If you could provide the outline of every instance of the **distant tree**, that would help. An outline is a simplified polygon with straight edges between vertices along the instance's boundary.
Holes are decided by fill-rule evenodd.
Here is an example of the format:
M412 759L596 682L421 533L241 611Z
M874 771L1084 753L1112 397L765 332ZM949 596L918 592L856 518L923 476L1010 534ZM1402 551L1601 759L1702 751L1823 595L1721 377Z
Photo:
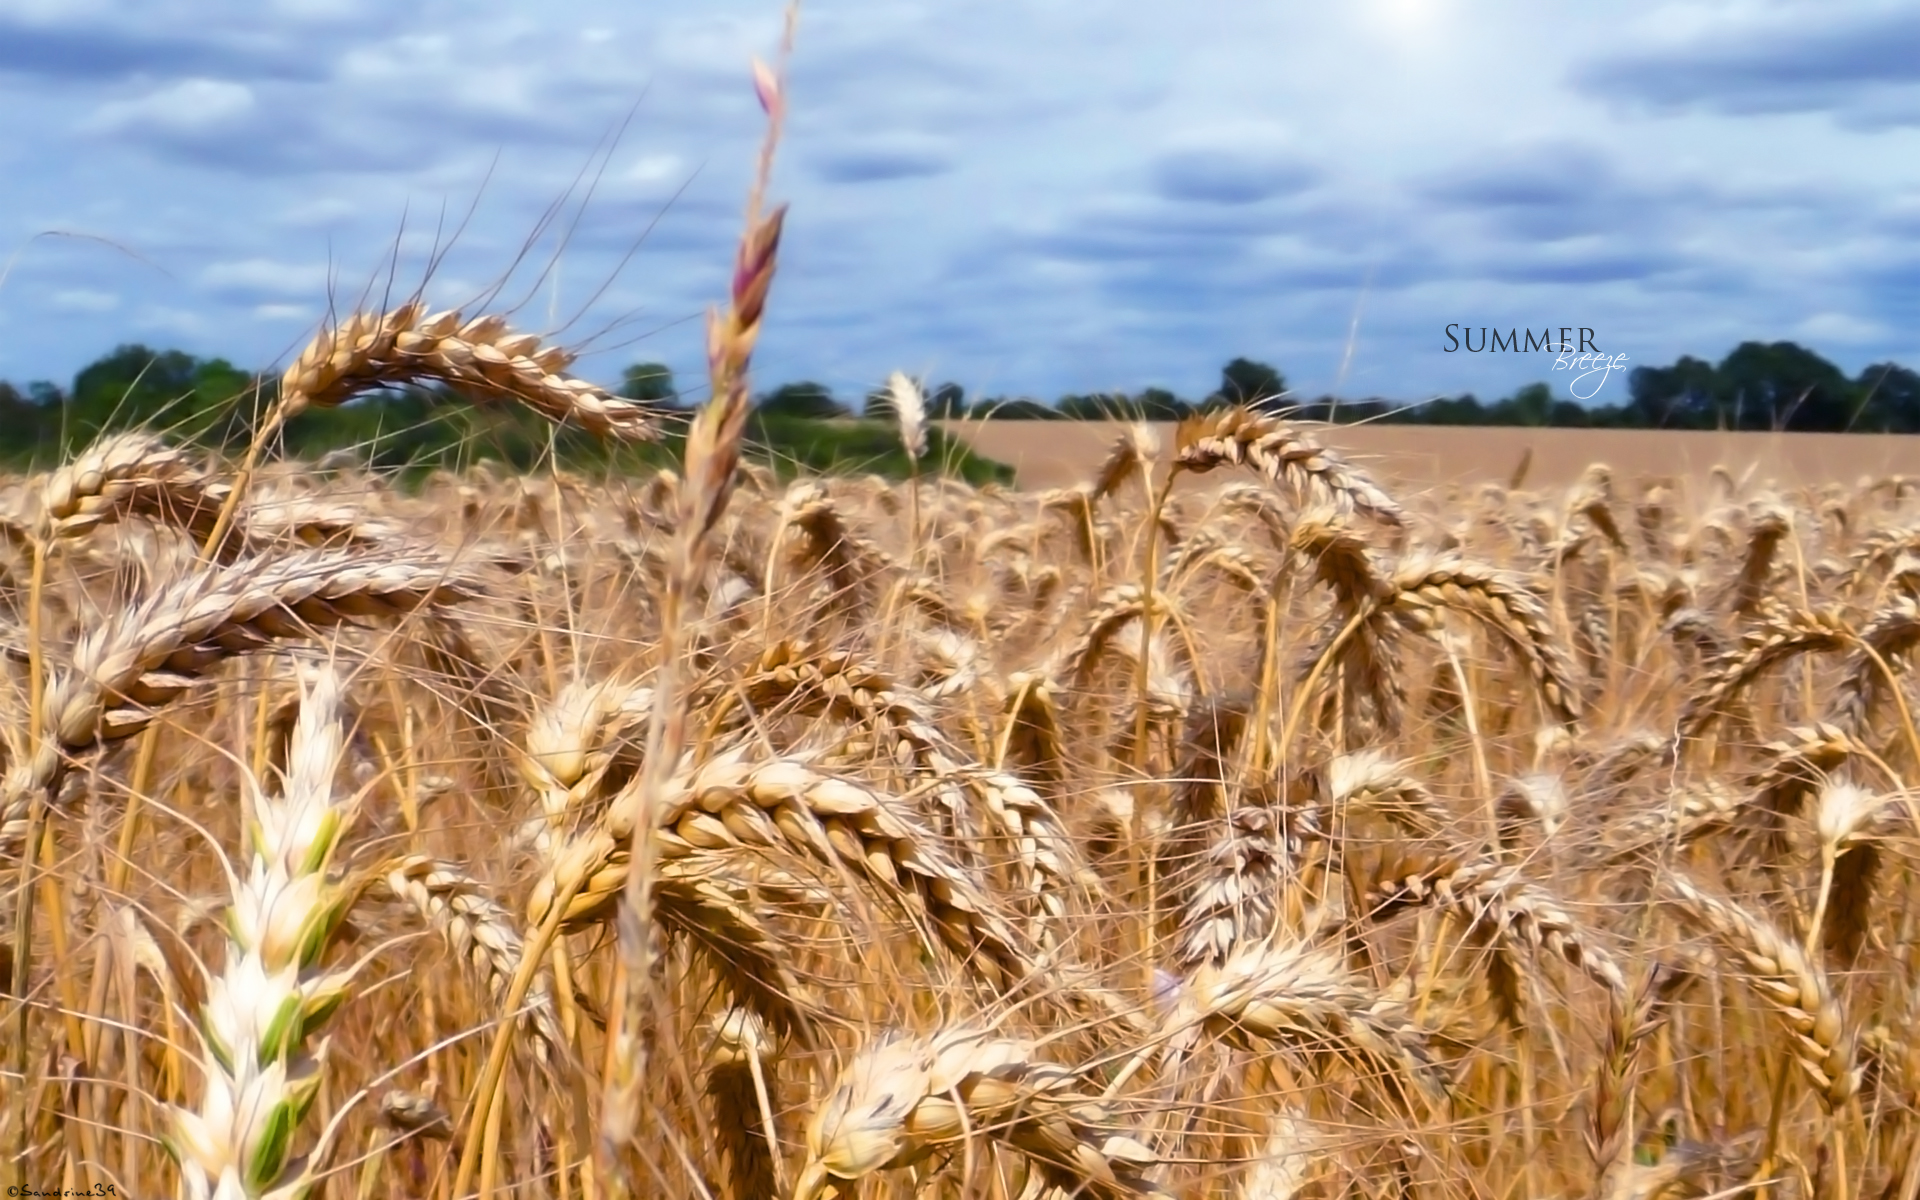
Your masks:
M1716 424L1715 403L1715 373L1711 364L1691 356L1683 356L1671 368L1637 367L1629 373L1628 386L1630 399L1623 412L1627 425L1645 428L1709 428Z
M1350 404L1328 394L1306 402L1300 403L1294 411L1294 416L1299 420L1311 422L1320 422L1334 420L1344 416L1351 416L1345 411Z
M804 381L782 385L761 398L757 409L762 415L825 419L851 416L850 410L836 401L829 387L815 382Z
M23 456L31 453L38 445L46 430L45 422L49 416L57 417L57 412L49 413L28 394L23 394L11 382L0 381L0 456Z
M1920 432L1920 374L1892 362L1870 365L1862 370L1854 382L1855 391L1861 398L1861 411L1851 428L1876 431L1904 433Z
M1058 401L1056 407L1063 417L1083 420L1122 420L1177 421L1194 412L1193 406L1169 390L1157 387L1150 387L1132 395L1114 392L1065 395Z
M1054 407L1060 416L1077 420L1106 420L1125 419L1129 414L1129 407L1126 397L1111 393L1091 393L1087 394L1068 394L1061 397Z
M1793 342L1743 342L1715 368L1715 394L1721 413L1732 411L1734 428L1810 431L1838 431L1847 427L1854 415L1857 399L1853 384L1834 364Z
M1364 399L1340 401L1336 404L1329 404L1320 419L1329 420L1339 423L1370 423L1387 419L1408 406L1376 397L1369 397Z
M106 428L162 421L170 414L178 417L180 406L192 395L198 363L193 357L179 350L157 351L141 344L125 344L81 369L75 378L68 402L68 420L82 436L90 436Z
M666 365L654 362L641 362L625 368L618 395L642 402L670 403L677 399L677 393L672 372Z
M951 382L943 382L932 389L927 397L928 415L933 420L951 420L963 418L967 413L966 392L961 385Z
M1456 397L1438 397L1411 411L1423 415L1422 423L1442 425L1484 425L1490 423L1488 411L1473 393L1468 392Z
M1552 401L1546 424L1559 428L1579 428L1590 427L1596 424L1594 412L1578 402L1565 399Z
M1255 404L1282 396L1287 390L1284 378L1280 371L1269 364L1237 356L1222 368L1221 383L1216 395L1229 404Z
M49 390L44 400L62 404L63 425L73 440L87 440L108 429L147 425L163 428L178 438L221 441L243 429L261 405L249 402L271 397L272 386L223 359L200 360L179 350L158 351L138 345L124 345L81 369L64 399Z
M1547 425L1552 415L1554 402L1551 390L1547 384L1537 382L1525 386L1513 395L1496 403L1489 413L1490 419L1496 424L1539 427Z
M1181 421L1194 412L1194 406L1167 389L1150 386L1134 396L1130 402L1131 408L1141 419L1152 421Z
M1061 420L1063 415L1059 410L1038 400L1027 398L988 398L976 403L971 410L972 414L992 419L1015 420Z

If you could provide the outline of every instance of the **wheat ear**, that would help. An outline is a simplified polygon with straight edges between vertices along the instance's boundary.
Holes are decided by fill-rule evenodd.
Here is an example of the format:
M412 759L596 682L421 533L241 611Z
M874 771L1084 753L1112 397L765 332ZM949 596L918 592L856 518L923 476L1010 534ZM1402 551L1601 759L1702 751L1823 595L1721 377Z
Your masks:
M1273 483L1290 488L1300 506L1326 505L1341 513L1359 511L1387 525L1400 526L1405 516L1397 503L1367 475L1284 421L1241 406L1189 418L1178 426L1176 468L1198 474L1223 466L1248 465Z
M1545 949L1602 986L1616 1003L1626 998L1626 983L1618 963L1593 932L1584 928L1518 869L1493 859L1464 860L1387 845L1349 859L1349 876L1371 920L1381 920L1397 909L1414 904L1452 907L1472 923L1533 948Z
M80 638L66 667L51 674L40 711L44 730L31 757L14 761L0 790L0 849L22 835L30 796L57 783L68 757L141 732L158 714L224 659L329 626L463 601L479 594L475 583L452 572L445 562L425 555L337 550L309 550L206 568L165 585Z
M717 1013L710 1026L713 1034L705 1090L713 1106L714 1128L729 1200L762 1200L785 1192L785 1174L780 1158L766 1068L776 1049L763 1021L749 1009L729 1008Z
M1282 839L1276 835L1274 814L1266 808L1248 806L1234 810L1225 823L1225 828L1209 848L1180 911L1175 959L1185 969L1224 962L1237 948L1271 934L1274 928L1280 888L1289 864Z
M655 418L648 406L612 395L598 386L564 374L574 355L559 347L543 346L538 335L510 333L504 316L486 315L467 320L458 310L427 314L425 303L414 300L384 314L355 312L343 323L318 334L282 376L278 418L283 421L310 407L335 407L366 391L429 381L441 382L474 399L518 401L556 423L574 423L597 435L625 440L652 440L658 436Z
M1545 606L1537 594L1516 578L1486 566L1453 557L1407 563L1393 576L1393 610L1425 626L1434 610L1451 610L1472 616L1503 639L1527 667L1550 714L1562 724L1573 725L1580 719L1581 701L1567 653L1554 634Z
M442 936L457 957L467 963L494 997L504 997L524 944L510 912L492 898L490 891L455 865L412 854L390 864L380 877L390 893L425 919ZM547 975L540 975L527 995L522 1023L534 1037L538 1057L549 1061L567 1041L555 1014Z
M1850 730L1865 731L1878 704L1893 694L1891 688L1897 686L1898 672L1920 641L1920 604L1904 596L1893 600L1858 630L1858 646L1846 659L1828 711L1828 720Z
M1163 1054L1166 1074L1173 1075L1202 1036L1246 1046L1269 1042L1297 1051L1329 1051L1353 1061L1361 1076L1403 1080L1434 1104L1444 1101L1445 1088L1428 1052L1425 1033L1389 998L1362 985L1346 968L1337 952L1280 939L1243 945L1219 965L1200 968L1187 980L1167 1021L1168 1037Z
M1678 728L1682 738L1701 736L1765 670L1803 654L1844 650L1854 643L1854 636L1841 616L1774 605L1763 608L1759 622L1744 634L1739 644L1712 663L1701 687L1688 700L1679 717Z
M217 484L188 454L153 434L134 431L104 436L71 461L53 472L42 487L42 524L53 537L74 537L129 515L147 516L202 537L211 530L224 496L224 485Z
M1326 827L1339 831L1352 822L1384 822L1402 835L1416 838L1433 837L1447 831L1455 822L1451 815L1405 765L1375 749L1335 756L1326 769Z
M960 954L1013 977L1024 976L1031 965L992 901L957 864L950 861L896 799L857 782L826 775L799 759L752 760L734 751L675 776L653 804L660 858L670 860L702 851L757 846L786 848L828 865L844 864L874 883L881 892L929 914L936 932ZM582 921L628 877L628 863L618 848L630 838L638 812L637 784L615 799L602 833L559 861L534 892L528 915L535 924L543 923L559 896L573 894L567 920Z
M1870 836L1893 797L1857 786L1829 781L1819 791L1814 812L1814 830L1818 840L1821 872L1814 908L1807 925L1806 945L1821 945L1835 960L1851 966L1868 933L1868 912L1880 855L1878 846Z
M1764 919L1727 900L1706 893L1684 876L1672 875L1667 882L1682 912L1710 933L1747 969L1750 984L1774 1006L1794 1038L1795 1060L1814 1087L1816 1096L1830 1113L1858 1090L1860 1073L1855 1061L1855 1036L1824 972L1809 958L1803 947Z
M1588 1138L1600 1194L1607 1194L1607 1185L1631 1165L1630 1151L1634 1138L1633 1100L1641 1051L1664 1020L1667 1007L1688 976L1658 963L1650 969L1633 992L1629 1003L1615 1006L1610 1015L1600 1067L1596 1072Z
M223 1200L293 1194L312 1184L321 1163L292 1155L293 1137L320 1085L326 1041L308 1045L327 1017L348 995L351 973L321 970L320 960L347 907L347 895L327 874L351 811L334 797L334 778L344 743L338 707L339 684L327 669L306 694L291 748L284 791L270 796L252 783L254 818L249 827L250 862L245 875L233 877L226 964L210 988L201 1021L206 1086L198 1107L174 1109L170 1149L180 1166L183 1193L192 1200Z
M861 1051L848 1065L808 1123L808 1160L794 1191L794 1200L847 1194L855 1182L878 1172L913 1165L941 1149L980 1135L1011 1146L1030 1158L1045 1182L1066 1192L1108 1199L1161 1193L1144 1175L1156 1159L1145 1146L1115 1129L1103 1107L1076 1087L1076 1072L1039 1059L1032 1043L963 1027L924 1037L885 1035Z

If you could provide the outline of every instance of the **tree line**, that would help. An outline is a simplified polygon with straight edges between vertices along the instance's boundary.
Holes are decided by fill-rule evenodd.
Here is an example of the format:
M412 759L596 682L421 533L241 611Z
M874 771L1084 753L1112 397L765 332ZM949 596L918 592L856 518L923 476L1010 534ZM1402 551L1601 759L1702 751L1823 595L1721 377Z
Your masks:
M1583 403L1559 396L1543 381L1491 401L1467 394L1409 403L1377 399L1303 398L1291 392L1279 368L1242 356L1224 364L1215 390L1192 400L1165 389L1065 395L1050 403L1024 396L971 396L956 382L935 383L926 390L930 418L1000 420L1179 419L1224 403L1255 403L1310 420L1448 425L1920 433L1920 374L1895 362L1874 363L1851 378L1836 365L1794 342L1747 342L1714 363L1688 355L1667 366L1633 368L1619 402ZM245 443L253 417L270 405L276 381L215 358L125 344L81 369L66 389L42 380L20 387L0 380L0 457L15 465L58 459L106 430L138 426L162 428L180 440L224 447ZM526 467L553 453L572 464L619 466L664 461L674 446L609 450L576 431L557 431L517 406L473 406L435 388L413 387L338 409L305 413L286 431L290 451L315 455L354 446L385 466L447 465L482 455ZM846 402L820 382L797 381L769 388L757 398L754 434L774 465L856 464L892 475L912 469L882 426L893 418L885 388ZM680 393L670 368L655 362L627 367L616 391L672 414L700 398ZM944 440L935 458L971 478L1004 477L1005 471Z
M377 393L336 408L306 410L279 434L288 455L316 461L335 451L352 451L352 460L414 480L437 468L454 469L483 458L523 471L551 463L582 471L632 472L679 462L685 416L665 369L641 363L626 372L621 393L659 406L664 434L660 442L625 445L604 442L577 428L557 428L521 404L471 404L442 386L410 386ZM200 359L180 351L125 344L80 370L69 388L38 380L23 388L0 380L0 463L13 469L44 468L64 460L104 433L131 428L155 429L175 441L238 454L277 397L278 376L247 372L222 359ZM762 405L750 418L748 456L780 473L854 471L904 478L910 473L943 472L974 482L1012 482L1012 468L973 453L965 441L931 430L928 451L918 462L908 459L894 424L875 420L820 422Z
M1283 374L1270 364L1242 357L1225 364L1214 391L1190 400L1161 387L1123 393L1068 394L1051 403L1028 397L989 396L970 398L959 383L938 383L927 390L929 414L936 418L1044 420L1101 419L1177 420L1227 403L1249 403L1289 412L1305 420L1407 424L1771 431L1920 433L1920 374L1895 362L1874 363L1850 378L1836 365L1794 342L1742 342L1717 364L1689 355L1666 367L1636 367L1625 373L1623 399L1617 402L1580 402L1559 394L1546 382L1530 383L1504 398L1484 400L1470 393L1412 403L1379 399L1304 398L1289 391ZM775 387L761 398L762 408L815 419L848 418L857 411L822 384L804 381ZM891 401L883 389L864 396L859 413L886 418ZM664 389L659 396L671 396L671 377L663 366L648 364L633 370Z

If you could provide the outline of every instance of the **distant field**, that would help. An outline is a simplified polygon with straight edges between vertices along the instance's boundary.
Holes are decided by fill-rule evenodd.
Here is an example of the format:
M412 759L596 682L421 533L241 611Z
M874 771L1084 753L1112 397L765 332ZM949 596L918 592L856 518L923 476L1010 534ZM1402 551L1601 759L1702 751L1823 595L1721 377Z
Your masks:
M1366 466L1390 488L1419 490L1442 483L1508 479L1530 449L1527 484L1534 487L1570 484L1590 463L1606 462L1624 482L1650 476L1690 477L1721 465L1759 485L1769 480L1781 487L1830 482L1853 485L1860 477L1920 472L1920 436L1799 433L1791 434L1460 427L1336 426L1318 428L1320 440ZM1090 476L1122 428L1119 423L1055 421L946 422L947 430L968 440L979 453L1014 467L1023 488L1065 486ZM1173 425L1159 425L1164 448L1171 453Z

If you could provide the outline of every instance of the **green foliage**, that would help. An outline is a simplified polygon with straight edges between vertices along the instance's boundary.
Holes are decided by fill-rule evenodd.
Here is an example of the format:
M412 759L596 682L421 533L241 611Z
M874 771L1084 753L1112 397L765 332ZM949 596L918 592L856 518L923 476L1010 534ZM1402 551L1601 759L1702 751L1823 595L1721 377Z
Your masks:
M139 345L123 345L79 371L69 392L43 380L31 383L24 394L11 383L0 383L0 458L19 466L66 456L107 430L139 426L159 428L182 440L223 445L238 434L275 389L273 381L263 381L221 359L201 360L176 350L158 351Z
M678 398L671 369L662 363L644 362L631 365L624 370L618 394L629 399L660 403L672 403Z
M900 480L913 474L913 465L901 444L898 426L891 421L842 419L820 420L757 411L749 423L747 436L752 446L750 456L771 466L785 476L804 471L824 473L875 473ZM973 483L1012 482L1012 468L974 454L965 444L936 427L929 429L929 449L919 468L921 474L945 473Z
M340 450L413 483L436 469L457 470L484 459L524 472L553 464L591 474L626 475L677 464L684 444L671 408L662 412L669 434L662 442L631 445L604 442L579 429L559 428L521 405L470 401L436 385L374 393L337 408L306 410L280 433L284 453L311 461ZM160 429L178 441L235 451L245 443L255 417L272 398L273 389L222 360L199 360L178 351L156 352L137 346L120 348L81 371L70 394L48 384L31 384L27 392L0 381L0 456L18 467L47 465L106 430L142 426ZM860 470L904 479L912 470L892 421L822 420L781 411L786 402L808 411L843 412L817 384L775 390L786 399L757 411L749 432L751 455L788 474L796 470ZM1011 479L1011 468L980 457L934 429L920 473L948 472L976 482ZM644 364L628 370L626 383L656 390L671 378Z
M928 415L930 419L939 420L958 419L967 416L967 404L965 390L961 385L951 382L944 382L932 388L927 397Z
M970 415L976 418L1003 420L1053 420L1064 419L1064 414L1058 409L1033 398L986 398L973 405Z
M1230 404L1256 404L1261 401L1279 398L1288 390L1283 375L1271 365L1242 357L1235 357L1222 368L1221 383L1216 395Z
M768 416L819 419L829 419L851 416L850 410L835 400L829 387L809 380L782 385L761 397L757 403L757 411Z
M254 376L221 359L199 360L178 350L156 351L142 345L124 345L79 371L67 400L61 434L65 448L89 442L105 429L135 426L163 427L185 440L223 442L235 432L234 416L251 414L252 404L235 404L256 394L260 385Z
M24 438L37 443L39 429L45 411L39 403L28 394L24 394L11 383L0 381L0 430L4 430L9 438Z

